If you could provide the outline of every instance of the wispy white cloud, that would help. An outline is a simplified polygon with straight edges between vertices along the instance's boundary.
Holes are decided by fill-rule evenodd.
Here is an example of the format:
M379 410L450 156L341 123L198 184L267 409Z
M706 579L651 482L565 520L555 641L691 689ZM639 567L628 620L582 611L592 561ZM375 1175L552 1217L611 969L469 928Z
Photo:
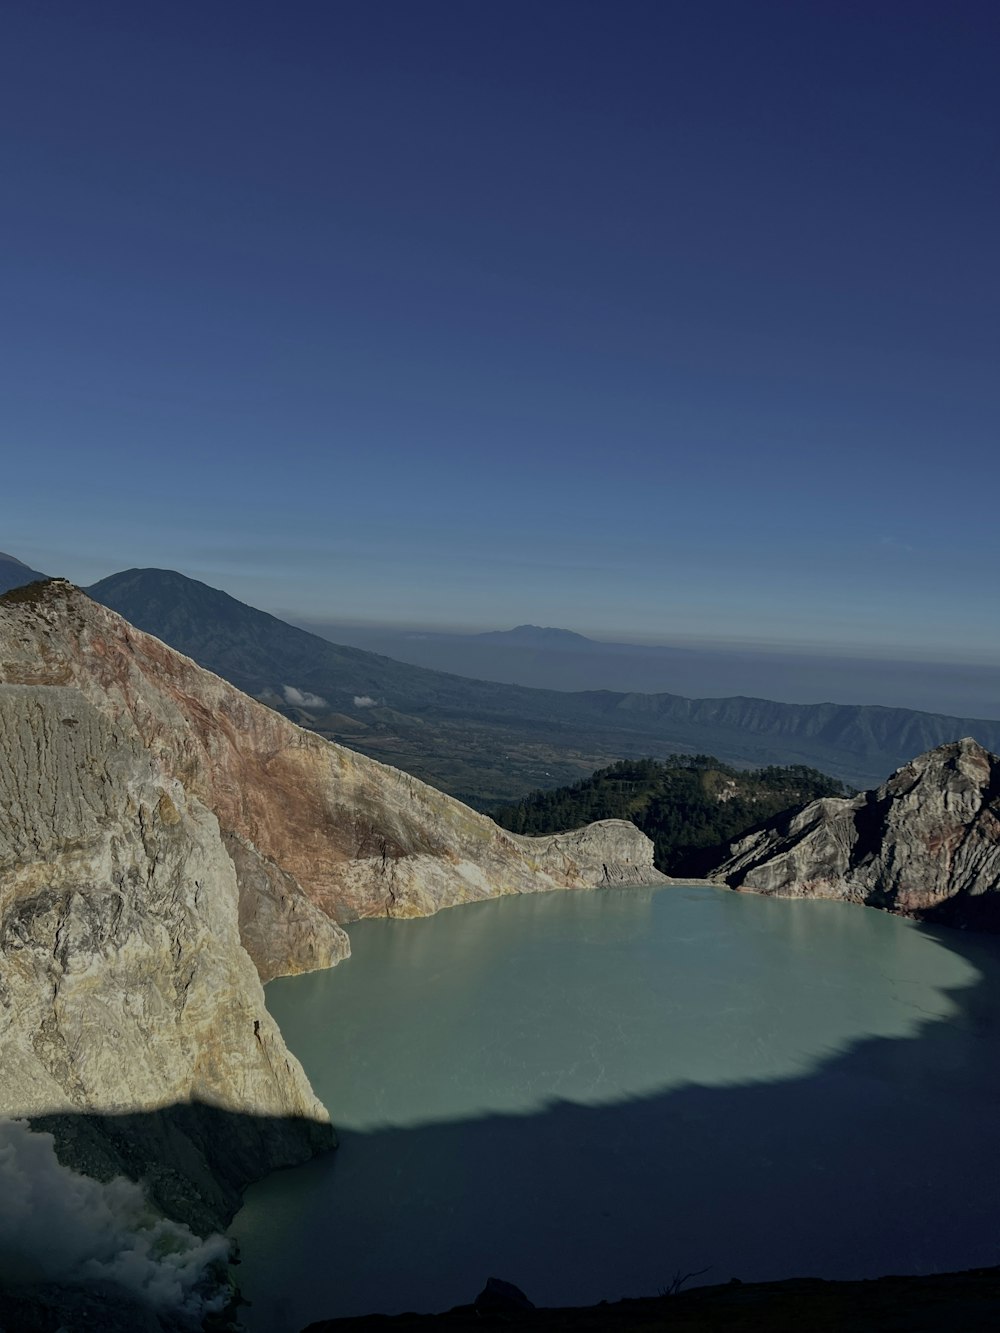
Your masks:
M353 700L355 708L368 708L377 706L377 701L371 697L366 695L360 696L356 695Z
M327 700L311 692L300 690L289 685L283 685L283 692L286 703L307 708L319 708L328 709L330 706Z

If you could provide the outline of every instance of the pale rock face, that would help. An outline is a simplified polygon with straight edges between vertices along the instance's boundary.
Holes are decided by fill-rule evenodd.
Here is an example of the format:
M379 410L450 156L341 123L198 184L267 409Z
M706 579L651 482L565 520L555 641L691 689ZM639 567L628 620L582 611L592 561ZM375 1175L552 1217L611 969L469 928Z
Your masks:
M669 879L653 868L653 843L628 820L610 819L595 822L572 832L536 837L510 835L532 863L561 881L606 886L637 884L666 883Z
M788 897L819 897L858 902L926 920L991 929L1000 928L1000 760L969 738L931 750L896 771L882 787L850 799L824 798L735 843L711 877L736 889Z
M332 922L305 894L296 880L235 833L226 833L222 839L235 868L239 892L239 931L242 944L256 965L261 980L265 982L289 971L310 971L328 968L349 955L349 942L346 933Z
M0 685L0 1070L0 1116L159 1114L163 1109L199 1103L238 1115L263 1169L300 1160L332 1137L327 1115L267 1011L259 976L239 940L237 880L214 816L175 779L165 776L125 719L112 720L99 712L74 688Z

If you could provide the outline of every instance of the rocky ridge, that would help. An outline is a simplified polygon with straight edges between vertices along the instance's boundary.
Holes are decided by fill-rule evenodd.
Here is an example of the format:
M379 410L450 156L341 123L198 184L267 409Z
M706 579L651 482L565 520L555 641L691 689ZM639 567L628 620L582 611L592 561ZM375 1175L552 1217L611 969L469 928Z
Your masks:
M776 819L731 845L725 858L706 873L736 890L788 897L816 897L861 903L925 921L990 930L1000 930L1000 759L969 738L935 748L899 768L881 787L850 798L824 798Z

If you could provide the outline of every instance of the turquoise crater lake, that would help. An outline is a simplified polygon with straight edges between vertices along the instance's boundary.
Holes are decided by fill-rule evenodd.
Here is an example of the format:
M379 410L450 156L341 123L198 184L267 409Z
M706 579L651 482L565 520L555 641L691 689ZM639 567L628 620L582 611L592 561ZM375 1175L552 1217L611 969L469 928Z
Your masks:
M576 1304L657 1292L678 1272L709 1268L702 1281L924 1272L994 1263L1000 1259L1000 1195L994 1140L1000 1103L1000 950L996 940L922 927L846 904L764 899L703 886L570 892L500 899L413 921L365 921L350 927L353 957L331 971L272 982L266 1000L338 1127L342 1147L328 1158L273 1175L251 1189L232 1229L242 1248L241 1286L253 1305L244 1319L253 1333L290 1333L323 1316L439 1309L470 1300L491 1273L519 1284L537 1304Z

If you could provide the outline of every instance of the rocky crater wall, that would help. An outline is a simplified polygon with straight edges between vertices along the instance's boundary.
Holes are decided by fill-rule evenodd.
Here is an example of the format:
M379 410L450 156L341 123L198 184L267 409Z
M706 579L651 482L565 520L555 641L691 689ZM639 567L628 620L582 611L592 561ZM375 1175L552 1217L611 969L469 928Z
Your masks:
M1000 759L969 738L933 749L897 770L881 787L849 799L825 798L778 819L731 845L727 856L710 873L712 878L738 890L790 897L819 897L862 903L926 921L991 930L1000 930Z
M175 779L165 774L125 718L109 719L73 687L0 685L0 1102L0 1116L50 1117L47 1127L66 1130L73 1118L86 1117L92 1127L125 1115L162 1119L177 1109L206 1105L224 1139L201 1128L193 1136L180 1129L193 1176L209 1180L212 1156L253 1159L255 1173L297 1161L334 1142L327 1115L267 1011L258 972L240 943L236 875L213 815ZM132 1174L158 1174L158 1145L135 1141ZM106 1170L120 1165L105 1144ZM222 1126L231 1111L239 1128Z
M651 843L628 822L609 821L554 838L516 838L451 798L404 774L307 733L62 582L50 580L0 599L0 1115L24 1117L55 1133L62 1159L104 1180L119 1172L145 1181L159 1207L203 1230L226 1222L248 1181L333 1143L329 1120L265 1008L261 979L329 966L349 952L341 922L377 914L412 916L501 894L656 881Z

